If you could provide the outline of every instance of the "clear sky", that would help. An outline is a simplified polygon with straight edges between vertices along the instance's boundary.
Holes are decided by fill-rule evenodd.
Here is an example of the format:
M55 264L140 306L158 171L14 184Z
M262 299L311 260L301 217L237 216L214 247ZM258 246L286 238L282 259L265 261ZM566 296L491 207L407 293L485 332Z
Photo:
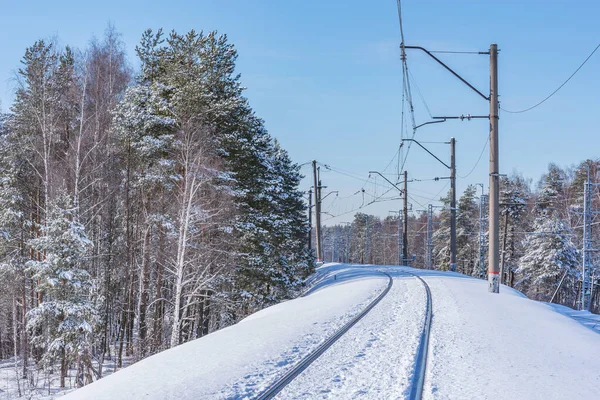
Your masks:
M153 1L0 1L0 99L5 112L13 99L13 78L25 51L36 39L57 36L62 44L83 48L93 35L100 36L110 20L122 34L133 67L137 65L133 49L145 29L214 30L227 34L239 51L238 68L252 106L297 163L304 163L313 159L350 175L322 170L323 185L340 192L325 199L323 210L339 216L364 204L359 190L365 188L365 204L386 191L383 179L365 181L370 169L394 174L397 162L392 160L399 145L401 132L402 70L399 55L400 34L395 0L357 1L353 0ZM492 42L499 45L499 91L502 106L508 109L523 109L543 99L572 73L600 41L600 1L507 0L493 1L403 0L404 31L407 44L420 45L433 50L486 51ZM600 138L596 114L600 111L599 51L560 92L540 107L523 114L500 113L500 173L520 172L536 181L551 161L567 167L587 158L600 158ZM433 116L469 114L488 115L488 104L423 54L408 52L409 69L419 90L412 86L417 124L430 120L420 92ZM459 193L469 184L484 183L487 191L488 171L488 149L478 161L488 135L488 121L477 120L468 122L452 121L419 129L416 138L424 142L446 141L452 136L457 139L457 165L459 178L471 174L458 180ZM489 92L489 59L485 55L437 54L485 94ZM448 175L444 167L421 150L413 146L405 164L411 178L426 179ZM414 211L422 208L447 190L447 181L425 181L408 184ZM399 199L370 205L361 211L383 216L402 206ZM442 159L449 160L447 144L427 144ZM324 216L325 224L352 219L353 211L334 219ZM312 185L307 177L301 189ZM302 171L310 177L308 164Z

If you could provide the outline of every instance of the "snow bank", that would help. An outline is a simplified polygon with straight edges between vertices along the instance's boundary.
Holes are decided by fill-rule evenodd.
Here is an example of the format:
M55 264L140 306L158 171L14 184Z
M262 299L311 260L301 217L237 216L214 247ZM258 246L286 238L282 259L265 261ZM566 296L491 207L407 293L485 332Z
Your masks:
M355 315L384 289L388 278L374 271L355 271L339 272L335 279L331 277L327 286L307 296L279 304L256 313L237 324L145 359L127 368L67 395L64 399L195 399L252 398L277 377L283 369L290 367Z
M567 316L559 314L546 304L528 300L512 289L502 286L499 295L487 293L487 282L474 279L459 279L434 274L424 278L431 287L433 302L433 318L424 399L600 399L600 336Z

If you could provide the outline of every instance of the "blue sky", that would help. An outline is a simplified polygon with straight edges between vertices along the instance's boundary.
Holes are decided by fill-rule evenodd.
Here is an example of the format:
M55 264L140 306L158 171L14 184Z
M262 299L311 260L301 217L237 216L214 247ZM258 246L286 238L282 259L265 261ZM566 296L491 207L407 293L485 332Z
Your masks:
M227 34L239 51L238 67L251 104L271 132L300 164L315 159L353 177L332 171L322 171L323 183L340 194L327 197L323 209L335 215L349 212L340 218L323 217L326 224L349 220L363 201L361 194L353 194L365 188L365 204L386 190L381 179L366 181L369 169L393 174L395 161L384 171L398 148L401 132L402 72L398 46L401 41L395 0L359 1L288 0L284 1L178 1L162 2L105 0L101 2L59 1L33 1L21 2L1 0L0 5L0 99L6 112L12 100L12 80L26 47L39 38L58 37L61 44L84 48L93 35L100 36L110 20L122 34L133 67L137 66L133 49L145 29L214 30ZM570 75L600 41L600 3L593 1L453 1L403 0L404 31L407 44L420 45L433 50L486 51L492 42L499 45L499 92L502 106L508 109L523 109L543 99ZM542 106L523 114L500 113L500 173L518 171L536 181L552 161L564 166L600 156L600 139L595 118L600 108L600 81L595 77L600 65L600 51L560 92ZM419 91L433 115L488 115L488 104L423 54L408 52L409 68L419 90L412 87L417 125L430 119ZM487 120L465 122L452 121L419 129L416 139L425 142L441 142L456 137L458 177L465 176L475 166L472 174L457 181L460 193L468 184L485 183L487 189L488 149L476 165L489 133ZM437 55L487 95L489 88L488 56L441 53ZM405 164L411 178L424 179L447 175L447 170L424 152L413 146ZM422 208L447 190L446 181L421 181L408 185L414 211ZM402 206L400 200L375 203L361 210L383 216ZM427 144L442 159L448 160L448 145ZM309 189L310 181L306 178L301 189ZM303 170L308 177L310 172L307 165Z

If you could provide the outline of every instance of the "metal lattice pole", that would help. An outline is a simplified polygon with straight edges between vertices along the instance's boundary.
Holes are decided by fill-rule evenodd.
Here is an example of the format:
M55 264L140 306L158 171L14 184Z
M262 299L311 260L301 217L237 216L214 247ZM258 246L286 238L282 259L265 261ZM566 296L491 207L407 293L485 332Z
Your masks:
M588 173L588 177L584 185L584 208L583 251L583 270L581 294L581 310L589 310L591 293L591 280L592 264L591 260L592 242L591 228L592 212L591 199L592 201L591 184L589 178L589 170Z
M486 210L488 195L482 194L480 198L479 221L479 276L481 279L485 279L486 264L485 266L486 244L486 240L485 240L487 221L485 209Z

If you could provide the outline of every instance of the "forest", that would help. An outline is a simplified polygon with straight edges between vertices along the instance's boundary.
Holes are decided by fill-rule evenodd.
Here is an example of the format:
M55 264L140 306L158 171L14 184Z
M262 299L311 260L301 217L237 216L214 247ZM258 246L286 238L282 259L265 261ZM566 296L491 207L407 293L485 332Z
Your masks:
M517 172L502 178L500 183L501 227L500 238L502 282L522 292L530 298L542 301L551 301L576 309L580 308L581 294L584 205L584 185L589 175L592 214L600 209L600 194L597 188L600 160L586 160L577 165L566 168L550 163L547 171L536 183ZM324 260L375 264L398 264L398 214L383 218L358 212L351 224L325 227L323 231ZM457 272L485 279L488 268L487 239L487 196L479 185L469 185L457 202ZM431 239L428 243L428 217L423 204L412 204L414 210L408 218L408 264L420 268L428 266L427 253L431 249L430 269L448 270L450 258L450 193L442 199L443 207L434 209L431 220ZM598 276L594 276L589 311L600 313L600 294ZM592 249L598 248L600 233L592 223ZM595 254L591 261L593 265L599 264Z
M271 135L249 105L236 66L237 51L225 36L214 32L165 33L161 30L144 32L135 50L139 67L134 71L118 32L110 25L101 39L93 38L84 50L59 45L57 40L38 40L26 49L16 72L14 101L0 118L0 360L13 359L19 396L33 387L82 386L101 378L110 363L112 372L145 357L235 323L255 311L296 295L304 280L315 268L306 244L308 230L304 200L298 186L301 179L299 168Z

